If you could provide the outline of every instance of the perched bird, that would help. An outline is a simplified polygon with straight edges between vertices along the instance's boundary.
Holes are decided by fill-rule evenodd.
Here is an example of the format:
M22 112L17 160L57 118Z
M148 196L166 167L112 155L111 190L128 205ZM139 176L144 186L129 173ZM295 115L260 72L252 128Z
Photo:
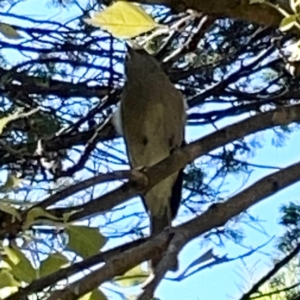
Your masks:
M120 105L113 122L119 129L117 131L124 136L128 157L132 168L142 167L149 167L159 162L167 157L177 148L181 147L184 142L184 132L186 119L185 108L185 103L182 95L174 86L169 79L156 59L143 50L134 50L129 48L125 67L126 81L122 95ZM156 185L142 197L145 207L149 213L151 234L156 235L165 229L176 216L180 203L182 191L183 170L180 170ZM152 267L159 262L152 261Z

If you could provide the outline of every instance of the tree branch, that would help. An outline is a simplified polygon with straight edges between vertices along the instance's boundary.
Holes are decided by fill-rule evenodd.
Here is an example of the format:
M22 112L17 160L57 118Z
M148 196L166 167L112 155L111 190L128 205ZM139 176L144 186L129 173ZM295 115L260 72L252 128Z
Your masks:
M85 204L66 208L59 208L48 211L60 218L66 213L73 211L79 211L70 217L73 221L88 217L88 216L105 212L133 197L139 193L144 194L155 185L199 157L206 154L215 149L222 146L253 133L264 130L279 125L285 125L293 122L300 121L300 103L298 105L282 108L255 116L217 131L203 138L191 143L185 147L177 150L171 155L162 161L146 170L144 174L148 177L149 185L143 190L138 191L134 183L130 182L125 184L118 188Z
M105 252L101 252L84 260L80 262L75 263L70 266L66 268L61 269L58 271L41 278L33 281L30 285L24 288L19 289L16 293L10 296L5 300L19 300L24 298L31 294L39 292L48 287L57 283L57 282L73 275L100 263L102 263L111 258L117 254L124 252L126 250L131 249L143 243L147 239L139 239L139 240L128 243L126 245L122 245L112 249Z
M284 266L299 253L300 249L300 244L298 244L296 248L289 254L282 259L282 260L275 264L273 268L255 284L254 284L252 288L239 299L241 300L246 300L250 299L250 296L256 292L257 292L259 288L273 276Z
M209 209L200 216L177 227L172 229L172 241L169 243L170 234L165 231L135 248L126 251L108 260L104 266L88 275L84 278L80 279L69 285L67 289L61 290L53 293L47 300L59 299L64 300L74 300L83 295L96 288L104 282L110 280L116 276L122 274L142 262L151 258L157 248L162 245L172 244L175 252L179 253L186 244L195 238L214 228L224 225L227 221L273 194L298 181L300 174L300 161L280 171L265 177L230 199L223 203L211 205Z
M236 19L244 20L250 22L273 27L278 27L283 17L277 10L265 4L261 3L250 4L250 1L236 0L221 0L223 1L215 0L206 1L204 0L138 0L133 2L136 2L153 5L163 5L167 6L171 8L175 11L183 11L187 9L191 9L199 11L204 13L210 15L218 17L226 17ZM285 4L284 9L290 11ZM281 6L283 1L280 1Z

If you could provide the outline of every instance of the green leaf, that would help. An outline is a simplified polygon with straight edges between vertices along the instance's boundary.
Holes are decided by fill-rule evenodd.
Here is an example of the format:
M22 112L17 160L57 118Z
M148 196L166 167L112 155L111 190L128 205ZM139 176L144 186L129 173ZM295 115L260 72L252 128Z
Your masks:
M295 15L292 15L288 16L282 19L281 23L280 24L279 29L283 32L288 31L290 29L296 24L297 20Z
M7 256L2 259L11 267L11 273L18 279L27 283L31 283L36 277L36 271L33 267L30 262L27 258L22 252L21 250L14 246L13 247L9 247L5 246L4 251Z
M159 26L142 8L132 3L124 1L119 1L114 3L106 9L100 12L95 12L93 17L89 19L85 19L85 22L96 27L100 27L109 32L114 36L118 38L128 39L133 38L147 32Z
M9 270L5 269L1 269L0 272L0 288L9 287L18 286L16 287L20 286L20 282L17 281Z
M78 299L81 300L107 300L107 298L103 293L101 290L97 289L94 290L86 294L80 298Z
M83 211L83 209L77 209L79 210L75 210L65 213L64 213L62 218L64 223L67 223L71 216L81 211Z
M18 211L13 206L2 203L0 203L0 211L2 211L12 215L12 220L13 224L15 220L16 219L20 221L21 221L21 217Z
M0 186L0 192L2 192L4 193L12 191L14 188L18 187L21 181L21 179L13 175L9 174L8 173L7 179L4 185L2 186ZM0 122L0 124L2 119L1 118ZM1 127L1 124L0 125Z
M141 265L138 265L121 276L118 276L114 278L114 279L119 286L124 287L130 287L142 284L143 283L144 283L149 276L150 273L146 271L144 271L141 267Z
M40 267L38 271L39 275L39 277L43 277L55 272L56 271L60 269L61 267L66 266L69 264L69 260L63 255L60 253L52 253L54 254L50 254L43 262L42 260Z
M16 112L12 114L7 116L0 119L0 134L2 134L4 129L8 123L18 118L19 114L18 110L17 112ZM0 31L1 33L1 29L0 27ZM1 22L0 25L1 27Z
M290 6L293 12L297 13L297 11L300 5L300 0L290 0Z
M68 249L73 251L84 258L86 258L99 253L99 250L104 246L106 242L106 238L101 234L97 228L91 228L87 226L73 226L69 225L66 229L66 233L67 233L69 237L69 241L67 247Z
M1 288L0 291L0 299L5 299L18 291L19 288L15 286L13 287L9 287Z
M2 33L6 38L10 39L19 40L17 39L22 39L22 37L11 25L3 23L0 23L0 33Z
M24 221L23 229L27 229L38 219L42 217L47 219L50 220L59 221L60 219L54 216L43 209L44 208L38 207L36 207L32 209L27 213L25 223Z

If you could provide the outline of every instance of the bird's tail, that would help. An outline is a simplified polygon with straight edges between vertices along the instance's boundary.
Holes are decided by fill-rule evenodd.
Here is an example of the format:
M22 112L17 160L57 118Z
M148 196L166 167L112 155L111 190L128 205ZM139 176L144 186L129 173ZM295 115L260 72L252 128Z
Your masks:
M155 216L150 216L150 221L151 227L150 229L151 235L157 235L163 231L164 229L170 225L170 215L168 214L168 210L166 209L164 214L159 217ZM155 269L158 264L161 260L162 256L162 253L156 253L150 263L150 267L151 269ZM158 248L158 252L160 252L159 250Z
M150 222L151 226L150 231L151 229L151 235L156 235L160 233L167 227L170 225L170 217L168 214L167 209L166 209L164 214L163 215L159 217L155 216L150 216Z
M169 207L166 207L164 213L158 216L154 216L150 214L150 231L151 235L156 235L162 232L166 227L170 227L172 221L176 216L180 205L182 189L183 181L183 168L178 173L177 178L172 188L172 193L171 198L169 202ZM162 254L157 253L150 263L150 268L153 269L157 266L161 259ZM173 269L174 271L178 268L175 265Z

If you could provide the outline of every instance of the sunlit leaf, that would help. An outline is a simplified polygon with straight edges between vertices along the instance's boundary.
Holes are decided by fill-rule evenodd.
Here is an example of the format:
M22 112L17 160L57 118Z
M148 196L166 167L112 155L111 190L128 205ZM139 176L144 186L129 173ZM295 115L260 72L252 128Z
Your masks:
M14 113L4 117L0 118L0 134L2 134L4 129L7 125L10 122L18 118L18 117L20 113L20 111L18 111ZM1 22L0 24L1 26Z
M12 247L5 246L7 247L4 247L4 251L7 256L3 258L7 264L11 267L11 272L14 276L15 277L21 281L28 283L32 282L36 277L36 271L33 267L30 262L21 250L14 246Z
M72 215L73 215L81 211L83 211L83 209L79 209L81 210L73 210L69 212L63 214L62 218L65 223L67 223Z
M3 23L0 23L0 33L2 33L5 37L9 39L13 39L17 40L18 39L22 39L22 37L11 25Z
M264 0L249 0L249 4L263 3L266 1Z
M24 223L23 228L26 229L30 227L36 220L42 217L47 219L50 220L59 221L60 219L52 215L40 207L36 207L32 209L27 213L25 222Z
M281 23L280 24L279 29L283 32L288 31L290 29L296 24L297 20L295 15L292 15L288 16L282 19Z
M142 284L143 283L144 283L149 276L149 272L145 271L141 268L141 265L138 265L121 276L118 276L114 278L114 279L119 286L126 287L130 287Z
M13 223L15 220L16 219L20 221L21 219L21 217L18 211L13 206L5 204L0 202L0 211L4 211L4 212L9 214L12 215L13 219Z
M52 253L54 254L50 254L43 262L42 260L40 267L38 271L39 273L39 277L43 277L55 272L56 271L60 269L61 267L66 266L70 263L69 262L67 258L63 255L60 253Z
M142 8L129 2L119 1L114 3L106 9L100 12L95 12L93 17L89 19L85 19L85 22L96 27L100 27L105 30L106 30L116 37L119 38L127 39L135 37L147 32L159 26Z
M300 0L290 0L290 6L293 12L297 13L297 11L300 5Z
M15 287L9 287L1 288L0 291L0 299L5 299L9 296L17 292L18 291L18 287L14 286Z
M107 297L103 294L101 290L97 289L95 290L94 290L86 294L80 298L78 299L81 300L107 300Z
M17 281L12 274L11 271L5 269L1 269L0 272L0 288L8 287L19 286L20 286L20 282Z
M97 228L92 228L85 226L67 226L66 231L69 237L69 241L67 247L70 251L71 250L85 258L97 254L101 248L106 244L106 238L101 234Z
M2 186L0 186L0 192L4 193L12 191L14 188L18 187L21 181L21 179L13 175L9 174L8 173L7 179L4 185ZM0 122L1 124L1 119Z

